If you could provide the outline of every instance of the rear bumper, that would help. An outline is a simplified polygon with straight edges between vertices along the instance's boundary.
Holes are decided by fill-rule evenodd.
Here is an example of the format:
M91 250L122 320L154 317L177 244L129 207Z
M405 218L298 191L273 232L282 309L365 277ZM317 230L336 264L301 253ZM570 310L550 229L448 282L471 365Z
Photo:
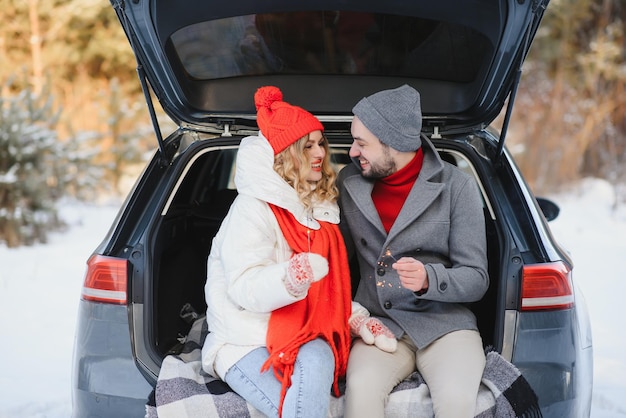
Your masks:
M577 319L577 309L552 312L529 312L520 314L513 361L533 388L538 397L544 418L579 417L590 417L593 375L593 353L590 332L584 320L580 323Z
M129 330L127 307L82 301L81 299L79 306L77 325L75 337L72 377L72 416L77 417L132 417L143 417L148 397L153 388L137 368L132 354Z

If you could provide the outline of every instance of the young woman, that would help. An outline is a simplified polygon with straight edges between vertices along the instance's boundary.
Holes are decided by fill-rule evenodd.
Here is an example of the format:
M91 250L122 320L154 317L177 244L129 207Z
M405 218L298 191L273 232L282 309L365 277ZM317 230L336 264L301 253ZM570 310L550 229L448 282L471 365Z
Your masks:
M209 333L203 347L203 367L205 371L224 380L235 391L261 412L270 417L327 417L331 388L338 395L337 379L345 374L350 342L348 322L351 312L350 278L344 244L337 226L339 220L335 174L329 162L328 147L320 121L304 109L284 102L280 89L270 86L260 88L254 95L260 134L242 139L238 153L235 179L238 195L214 239L208 262L208 275L205 292Z

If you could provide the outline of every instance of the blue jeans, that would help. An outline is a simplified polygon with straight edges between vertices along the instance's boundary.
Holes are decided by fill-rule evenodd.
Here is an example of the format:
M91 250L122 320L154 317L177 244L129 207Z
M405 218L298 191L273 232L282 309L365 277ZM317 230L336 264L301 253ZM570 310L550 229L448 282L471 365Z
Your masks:
M294 367L294 371L291 377L291 385L288 389L284 401L282 413L283 418L302 417L312 418L317 417L323 418L327 417L334 375L334 356L328 344L323 339L317 339L304 344L299 350ZM224 377L226 383L249 403L268 417L277 417L281 390L281 384L274 375L273 368L261 374L260 369L269 356L267 349L263 347L250 352L229 369Z

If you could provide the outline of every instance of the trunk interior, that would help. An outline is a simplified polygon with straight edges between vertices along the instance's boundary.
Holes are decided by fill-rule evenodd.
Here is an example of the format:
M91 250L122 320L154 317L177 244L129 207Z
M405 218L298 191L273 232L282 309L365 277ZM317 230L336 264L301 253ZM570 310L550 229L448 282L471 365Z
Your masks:
M236 146L230 147L209 148L205 146L196 152L197 158L188 163L188 170L179 186L171 203L157 224L153 242L154 248L153 306L155 314L152 326L154 335L153 348L159 357L157 364L168 354L177 352L181 348L180 338L186 336L194 320L203 315L206 309L204 290L207 268L207 259L213 239L236 194L233 178L235 166ZM498 311L497 305L500 270L500 250L494 221L485 208L490 280L490 288L481 301L471 304L477 318L484 345L500 348L502 342L495 340L500 333L496 330ZM445 144L435 143L443 159L457 165L476 176L469 166L470 159L462 155L458 150L449 152L444 148ZM348 147L334 148L333 159L338 169L349 162Z

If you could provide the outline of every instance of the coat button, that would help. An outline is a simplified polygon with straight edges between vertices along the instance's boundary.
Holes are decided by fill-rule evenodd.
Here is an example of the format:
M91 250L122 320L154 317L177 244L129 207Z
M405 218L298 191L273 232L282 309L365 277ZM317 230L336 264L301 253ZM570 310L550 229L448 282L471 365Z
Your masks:
M363 238L362 239L361 237L360 242L362 246L367 246L367 241Z
M377 274L380 276L384 276L386 272L385 268L383 267L378 267L377 270Z
M443 282L445 283L441 283L439 287L441 291L445 291L446 290L448 285L446 284L448 283Z
M384 304L384 308L387 309L391 309L392 307L392 303L390 301L386 301Z

